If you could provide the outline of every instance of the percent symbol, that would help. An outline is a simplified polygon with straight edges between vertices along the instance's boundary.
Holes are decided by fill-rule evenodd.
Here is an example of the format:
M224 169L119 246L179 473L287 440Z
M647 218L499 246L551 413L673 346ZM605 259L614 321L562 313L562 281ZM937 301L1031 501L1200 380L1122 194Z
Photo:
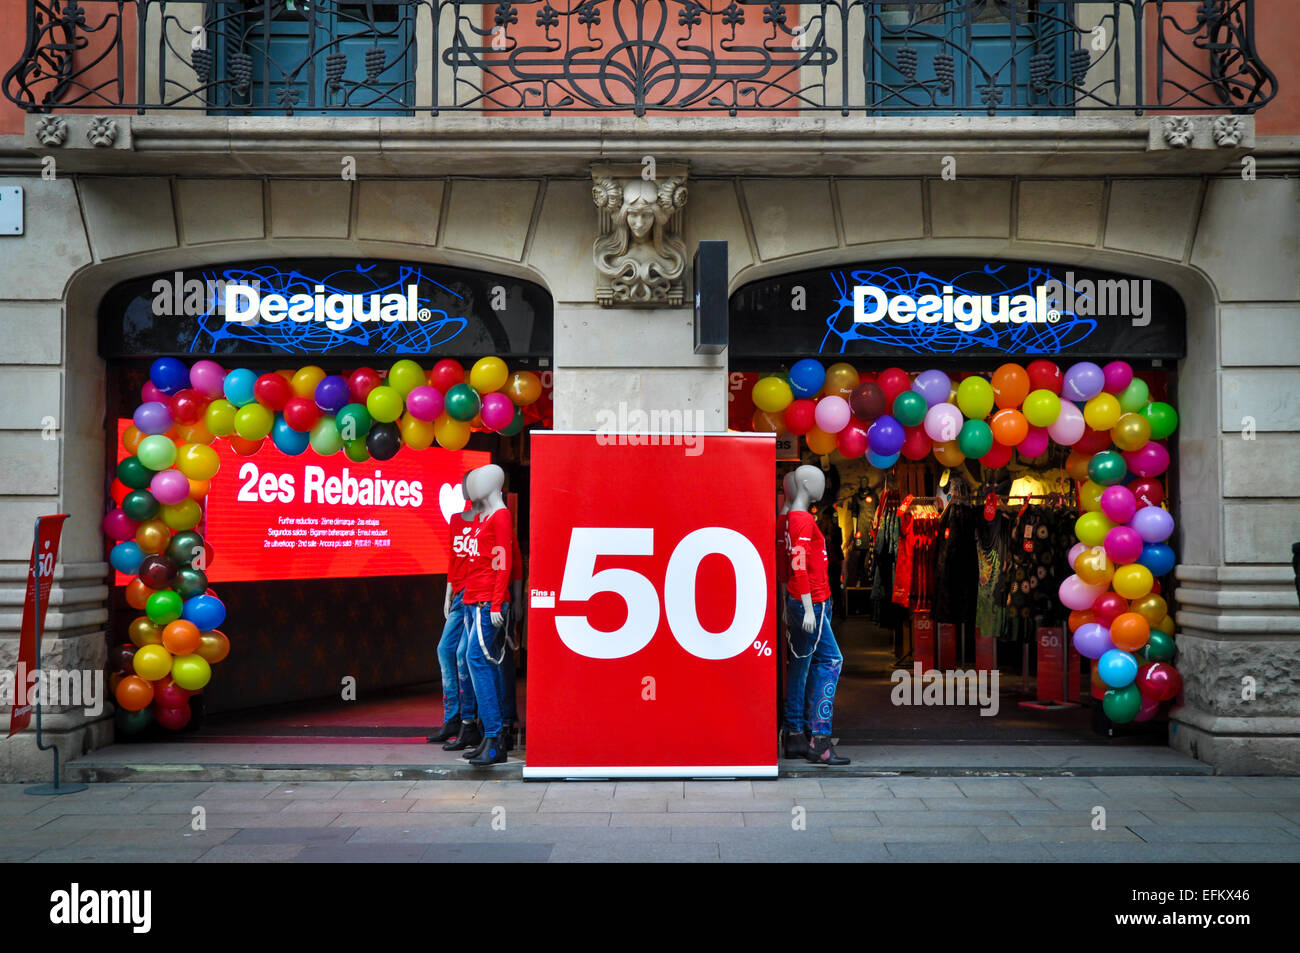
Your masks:
M772 650L766 641L760 640L753 643L753 647L759 656L769 656L772 654Z

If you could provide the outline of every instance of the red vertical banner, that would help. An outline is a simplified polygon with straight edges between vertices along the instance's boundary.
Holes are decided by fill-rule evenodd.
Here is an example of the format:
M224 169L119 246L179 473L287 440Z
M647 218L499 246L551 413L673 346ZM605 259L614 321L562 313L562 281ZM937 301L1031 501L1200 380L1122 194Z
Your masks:
M918 612L913 614L913 657L915 661L920 661L926 670L935 667L936 657L935 625L930 615L924 612Z
M24 730L30 722L32 707L28 699L28 675L37 669L37 630L44 628L63 524L69 514L38 517L24 600L9 736ZM39 623L37 608L39 592Z
M760 777L777 775L775 673L778 646L774 621L775 516L772 504L775 441L772 434L663 436L636 434L533 432L530 523L528 743L524 777Z
M1064 630L1058 627L1038 627L1037 632L1037 663L1036 696L1039 701L1050 702L1062 702L1068 700L1065 682L1065 644Z

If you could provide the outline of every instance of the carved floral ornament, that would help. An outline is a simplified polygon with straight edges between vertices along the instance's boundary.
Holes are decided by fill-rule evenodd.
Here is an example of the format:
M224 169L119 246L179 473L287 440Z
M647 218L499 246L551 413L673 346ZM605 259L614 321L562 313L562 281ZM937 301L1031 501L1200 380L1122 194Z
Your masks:
M592 196L599 213L599 233L592 252L597 272L596 299L603 306L680 306L684 299L684 274L687 256L681 233L681 213L687 201L686 167L659 163L654 178L643 178L640 164L608 165L593 168Z

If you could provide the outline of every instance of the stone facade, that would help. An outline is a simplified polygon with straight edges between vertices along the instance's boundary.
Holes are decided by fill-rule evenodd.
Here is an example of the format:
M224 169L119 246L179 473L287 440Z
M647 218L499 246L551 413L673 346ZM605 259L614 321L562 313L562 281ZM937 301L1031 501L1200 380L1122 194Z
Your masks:
M728 241L731 288L756 278L833 263L924 255L1039 258L1144 275L1171 283L1188 304L1188 356L1179 369L1179 646L1187 689L1171 726L1170 743L1231 773L1300 772L1300 612L1289 566L1291 542L1300 539L1300 406L1294 386L1300 369L1300 179L1276 173L1245 182L1226 163L1238 153L1226 148L1208 169L1203 150L1144 149L1147 127L1135 125L1114 163L1123 173L1113 178L1045 159L1030 168L999 119L963 146L979 176L948 181L939 171L950 144L914 141L909 161L879 172L799 130L771 133L774 154L803 157L791 174L773 175L770 156L746 160L683 134L663 157L690 169L690 197L680 225L688 254L704 239ZM727 423L727 355L694 355L691 307L603 308L595 301L597 210L592 204L590 166L610 156L596 136L586 147L529 154L499 146L474 169L446 157L454 146L436 142L423 175L400 150L390 153L384 175L349 180L302 173L307 160L271 148L218 175L216 155L156 157L149 166L109 174L104 157L130 155L120 144L93 154L98 166L41 179L35 135L0 139L0 184L26 188L26 234L0 240L0 394L7 409L0 451L0 667L12 666L33 517L42 513L70 512L47 628L47 653L71 667L102 667L108 572L98 520L104 509L104 363L96 356L95 312L102 292L127 277L241 258L300 255L398 258L501 272L539 282L555 296L555 426L591 429L601 409L692 410L716 430ZM112 719L55 711L45 722L65 759L109 741ZM43 777L49 766L29 733L0 745L0 779ZM166 118L149 119L126 131L128 145ZM999 176L982 169L1002 150L1013 156ZM1059 143L1029 139L1049 157ZM882 120L880 127L892 136L899 120ZM1296 156L1279 147L1279 168ZM346 147L350 129L335 127Z

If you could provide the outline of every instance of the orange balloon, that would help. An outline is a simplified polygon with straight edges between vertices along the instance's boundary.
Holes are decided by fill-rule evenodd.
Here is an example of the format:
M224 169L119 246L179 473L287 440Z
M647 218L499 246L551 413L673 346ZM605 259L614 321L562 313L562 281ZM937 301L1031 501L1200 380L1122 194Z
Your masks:
M195 652L211 664L222 662L230 653L230 643L228 637L218 630L201 632L199 648Z
M170 541L172 533L167 524L160 519L152 519L140 523L137 528L136 541L142 551L147 555L163 553Z
M939 463L946 467L955 467L960 465L967 459L960 449L956 440L951 441L933 443L933 453Z
M1020 407L1030 391L1030 379L1025 369L1017 364L1004 364L993 373L991 381L994 392L996 406L1001 409L1014 409Z
M250 456L259 451L267 438L262 438L254 441L246 439L232 433L227 438L232 449L238 454L242 456Z
M141 432L133 425L129 425L123 435L122 440L123 445L130 455L134 455L136 452L140 443L145 435Z
M1109 583L1114 574L1115 566L1106 554L1104 547L1100 546L1094 546L1084 550L1075 560L1074 567L1081 580L1089 585L1097 585L1105 583Z
M1150 635L1150 628L1148 622L1140 615L1131 611L1120 614L1112 621L1110 627L1110 633L1111 639L1116 648L1130 652L1137 652L1148 642Z
M192 654L197 650L200 644L200 632L195 624L183 619L178 619L167 624L162 633L162 645L175 656L180 656Z
M783 413L771 413L760 409L756 409L751 419L752 429L757 432L777 433L784 429Z
M189 494L190 498L200 503L210 490L210 480L196 480L187 478L190 487Z
M1028 421L1021 412L1015 409L1008 408L997 411L991 419L990 424L994 439L999 444L1009 447L1014 447L1024 441L1028 434L1029 428Z
M837 439L835 435L827 433L815 425L804 437L810 451L819 455L829 454L837 448Z
M117 686L114 695L118 705L128 711L138 711L143 709L153 702L154 690L152 684L146 680L136 675L131 675L122 679Z
M1088 465L1092 455L1073 451L1068 456L1065 466L1066 471L1072 479L1081 482L1089 480Z
M516 406L526 406L532 404L542 395L542 385L539 376L532 371L517 371L512 373L506 385L504 392ZM432 377L432 371L429 371L430 381Z
M132 643L139 647L150 644L161 644L163 629L145 616L141 616L131 622L128 631L128 635Z
M1090 608L1086 610L1075 610L1070 613L1068 619L1068 627L1071 632L1076 631L1080 626L1096 621L1095 614Z
M180 437L184 443L210 445L216 438L207 427L201 418L199 421L191 425L183 425L179 426Z
M132 579L127 585L125 593L127 604L132 608L143 612L146 607L147 598L155 592L137 577Z

